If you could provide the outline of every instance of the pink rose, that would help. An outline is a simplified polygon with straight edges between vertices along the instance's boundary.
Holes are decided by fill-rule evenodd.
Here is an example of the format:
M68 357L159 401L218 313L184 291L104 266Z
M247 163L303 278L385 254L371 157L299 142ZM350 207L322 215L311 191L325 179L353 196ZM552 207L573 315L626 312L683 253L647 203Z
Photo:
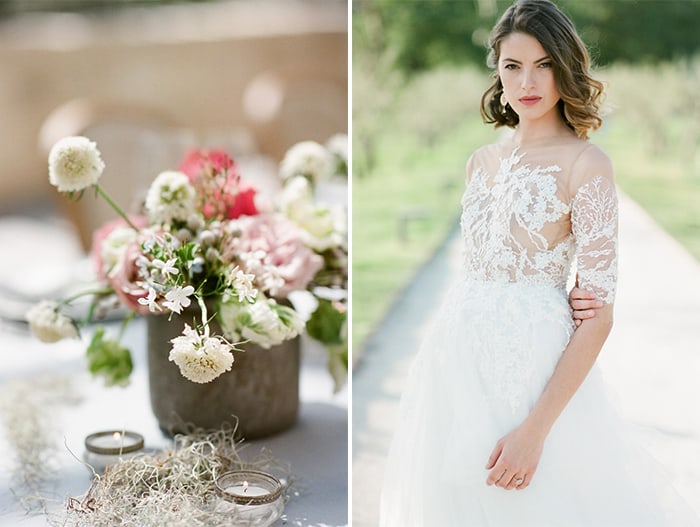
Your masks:
M256 275L259 287L270 292L273 296L285 297L294 290L304 290L317 273L323 266L323 258L307 247L302 241L298 227L281 214L260 214L255 216L242 216L235 223L234 234L227 236L222 247L224 260L238 264L247 272ZM264 280L269 271L282 281L271 287L266 287ZM240 258L243 254L248 254L248 259Z

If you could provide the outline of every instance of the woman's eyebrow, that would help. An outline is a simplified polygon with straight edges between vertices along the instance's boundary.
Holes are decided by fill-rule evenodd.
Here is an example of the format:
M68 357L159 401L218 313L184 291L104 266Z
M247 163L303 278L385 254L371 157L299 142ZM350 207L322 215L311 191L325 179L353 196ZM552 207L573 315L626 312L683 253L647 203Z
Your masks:
M505 58L504 57L503 62L510 62L518 64L522 64L522 62L515 59L509 58ZM541 58L533 62L536 64L550 59L550 58L547 54L547 56Z

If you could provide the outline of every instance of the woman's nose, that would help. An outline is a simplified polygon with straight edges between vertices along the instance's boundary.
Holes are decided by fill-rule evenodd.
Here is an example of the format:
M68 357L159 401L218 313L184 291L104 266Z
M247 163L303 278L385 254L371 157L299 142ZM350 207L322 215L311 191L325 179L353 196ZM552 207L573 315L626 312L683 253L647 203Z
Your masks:
M521 81L521 86L525 89L532 88L534 85L534 76L533 72L528 69L524 69Z

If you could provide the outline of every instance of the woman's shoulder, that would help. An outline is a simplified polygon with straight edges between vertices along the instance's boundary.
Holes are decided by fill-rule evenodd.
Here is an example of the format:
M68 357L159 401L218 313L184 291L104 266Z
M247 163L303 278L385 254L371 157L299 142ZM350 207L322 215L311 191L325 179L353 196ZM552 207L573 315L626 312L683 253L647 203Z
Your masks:
M614 178L613 164L609 156L597 145L584 140L585 145L580 151L574 160L571 171L572 175L572 182L576 188L596 178L602 178L612 182Z
M468 173L479 167L489 167L498 162L505 155L505 147L502 141L496 142L484 145L478 148L472 152L467 161L466 165Z

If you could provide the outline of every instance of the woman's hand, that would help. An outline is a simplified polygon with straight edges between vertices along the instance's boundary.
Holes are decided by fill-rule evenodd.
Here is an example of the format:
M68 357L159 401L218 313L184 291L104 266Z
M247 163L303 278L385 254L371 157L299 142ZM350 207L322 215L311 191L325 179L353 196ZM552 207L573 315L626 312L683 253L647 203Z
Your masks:
M521 490L529 486L538 465L544 445L545 435L535 427L529 425L526 421L498 441L487 463L486 469L490 471L486 482L488 486L495 485L507 490L517 489Z
M589 319L595 317L595 310L603 306L604 304L594 293L580 288L576 285L569 294L569 302L573 311L573 316L576 327L581 325L583 320Z

